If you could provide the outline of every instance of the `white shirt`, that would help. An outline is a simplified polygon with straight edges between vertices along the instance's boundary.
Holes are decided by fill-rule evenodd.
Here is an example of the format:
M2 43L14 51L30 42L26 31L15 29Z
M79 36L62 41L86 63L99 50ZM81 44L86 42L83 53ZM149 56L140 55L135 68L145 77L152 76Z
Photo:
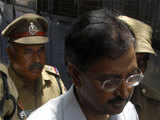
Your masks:
M47 103L41 107L39 108L30 115L27 120L87 120L84 114L81 109L79 104L74 94L73 87L73 85L68 92L63 95L60 96L56 98L51 100ZM131 102L128 102L123 110L120 114L112 116L110 120L139 120L138 117L137 113L134 106Z

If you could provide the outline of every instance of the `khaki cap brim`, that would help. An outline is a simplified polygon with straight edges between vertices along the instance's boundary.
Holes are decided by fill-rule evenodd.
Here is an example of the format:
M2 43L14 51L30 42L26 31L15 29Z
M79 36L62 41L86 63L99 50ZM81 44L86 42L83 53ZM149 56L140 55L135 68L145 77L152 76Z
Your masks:
M40 36L30 36L28 37L23 37L15 40L14 43L23 44L44 44L48 42L48 37Z
M131 29L134 33L136 38L136 47L135 52L138 53L148 53L156 55L155 51L154 50L151 45L152 43L151 39L152 37L152 30L151 26L148 25L143 22L133 18L126 16L120 16L117 18L123 21L130 26Z
M149 42L145 40L144 40L140 42L136 42L136 46L140 46L141 47L136 47L135 52L138 53L148 53L156 55L155 51L153 50Z

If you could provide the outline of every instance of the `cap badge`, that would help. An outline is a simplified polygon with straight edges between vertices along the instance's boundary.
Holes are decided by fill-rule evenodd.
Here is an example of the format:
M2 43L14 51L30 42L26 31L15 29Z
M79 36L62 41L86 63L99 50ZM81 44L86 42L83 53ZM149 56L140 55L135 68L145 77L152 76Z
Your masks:
M31 35L35 35L38 31L38 29L36 25L32 22L31 22L29 26L29 34Z

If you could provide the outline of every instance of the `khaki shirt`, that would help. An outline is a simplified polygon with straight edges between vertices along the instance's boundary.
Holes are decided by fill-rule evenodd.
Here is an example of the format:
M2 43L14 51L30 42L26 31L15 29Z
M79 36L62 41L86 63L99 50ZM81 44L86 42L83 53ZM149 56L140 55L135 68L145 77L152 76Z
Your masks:
M150 87L143 84L141 84L135 88L135 90L132 100L132 102L135 106L138 113L139 117L140 120L160 120L160 93L155 90L156 89L150 88Z
M13 82L9 76L8 71L6 66L2 64L0 64L0 71L7 75L7 80L9 91L10 94L15 97L16 101L18 97L18 93L16 88ZM10 100L6 100L4 103L2 115L0 115L0 120L3 120L4 116L7 116L11 114L13 110L14 106L12 101ZM3 88L3 82L1 74L0 76L0 100L2 100L3 94L4 93Z
M39 79L39 81L37 81L37 88L33 89L29 88L25 88L24 85L25 84L23 80L18 76L16 74L12 69L10 66L8 70L9 72L9 74L15 85L18 91L18 108L19 108L23 111L27 112L31 112L45 103L52 98L54 98L60 95L61 94L60 90L61 91L59 86L57 80L56 76L60 78L60 77L59 73L55 67L47 65L45 65L42 71L42 78ZM66 89L61 79L59 79L60 85L62 89L62 94L65 93ZM18 113L20 113L19 111Z

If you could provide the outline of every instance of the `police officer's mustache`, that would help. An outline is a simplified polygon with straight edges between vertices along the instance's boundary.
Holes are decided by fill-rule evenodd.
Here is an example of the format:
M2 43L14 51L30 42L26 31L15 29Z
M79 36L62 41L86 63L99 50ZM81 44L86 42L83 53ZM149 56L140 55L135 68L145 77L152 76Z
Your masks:
M38 63L32 63L29 67L29 69L30 71L35 69L42 70L43 66L42 64Z

